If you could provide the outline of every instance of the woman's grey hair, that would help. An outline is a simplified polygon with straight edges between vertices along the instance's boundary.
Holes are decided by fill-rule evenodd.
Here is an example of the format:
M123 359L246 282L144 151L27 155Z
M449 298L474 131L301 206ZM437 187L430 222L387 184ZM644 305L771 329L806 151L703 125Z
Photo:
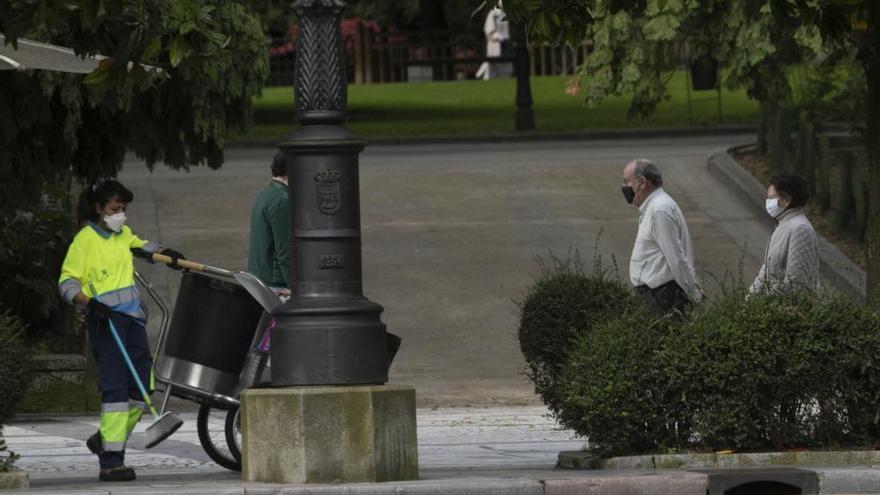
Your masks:
M652 185L657 187L662 186L663 182L661 173L655 164L648 159L640 158L635 160L634 161L634 175L645 177Z

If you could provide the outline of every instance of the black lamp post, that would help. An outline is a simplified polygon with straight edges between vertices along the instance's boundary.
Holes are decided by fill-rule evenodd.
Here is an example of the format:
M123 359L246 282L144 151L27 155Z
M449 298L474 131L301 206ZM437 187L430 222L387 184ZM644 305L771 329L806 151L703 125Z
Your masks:
M362 296L362 285L358 156L367 143L342 126L346 116L346 81L340 23L344 0L296 0L292 5L300 21L295 77L296 120L303 125L279 145L288 161L291 216L292 296L277 315L271 344L272 386L379 384L387 382L388 353L386 343L386 329L380 318L383 307Z

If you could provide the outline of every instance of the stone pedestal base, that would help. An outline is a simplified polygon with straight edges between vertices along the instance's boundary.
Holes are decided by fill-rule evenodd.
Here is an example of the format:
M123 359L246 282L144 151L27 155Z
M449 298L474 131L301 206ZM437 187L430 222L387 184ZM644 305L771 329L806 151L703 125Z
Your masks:
M245 390L242 394L241 411L242 450L242 478L248 481L280 483L328 483L396 481L418 479L418 469L415 406L415 389L410 386L379 386L299 387Z

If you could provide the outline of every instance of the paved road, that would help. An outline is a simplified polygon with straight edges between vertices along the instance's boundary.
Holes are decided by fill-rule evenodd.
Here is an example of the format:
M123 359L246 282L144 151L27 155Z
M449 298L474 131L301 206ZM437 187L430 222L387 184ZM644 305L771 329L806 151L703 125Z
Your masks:
M371 146L361 155L361 197L365 295L386 307L382 320L405 341L393 368L390 381L416 385L420 406L478 404L534 404L538 402L522 372L524 366L516 339L517 305L538 269L534 255L578 249L589 262L600 233L599 253L608 261L613 254L625 277L638 211L625 203L619 190L623 165L630 159L643 156L655 160L663 171L666 188L684 209L694 240L698 265L711 293L714 279L728 271L751 282L770 232L754 213L705 170L708 151L750 141L750 136L729 136L601 141ZM192 259L231 269L245 269L249 211L253 198L269 179L269 163L275 149L229 149L225 166L215 172L201 167L179 172L160 166L151 173L142 163L128 162L120 178L136 193L129 211L131 225L141 235L182 251ZM178 274L157 265L142 269L170 301L176 293Z

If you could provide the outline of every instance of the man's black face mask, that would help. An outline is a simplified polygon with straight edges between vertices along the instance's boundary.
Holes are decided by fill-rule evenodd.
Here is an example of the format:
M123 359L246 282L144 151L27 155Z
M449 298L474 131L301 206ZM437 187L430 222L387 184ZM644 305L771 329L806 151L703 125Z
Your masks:
M635 193L632 188L631 186L623 186L621 189L626 201L628 204L632 204L634 199Z

